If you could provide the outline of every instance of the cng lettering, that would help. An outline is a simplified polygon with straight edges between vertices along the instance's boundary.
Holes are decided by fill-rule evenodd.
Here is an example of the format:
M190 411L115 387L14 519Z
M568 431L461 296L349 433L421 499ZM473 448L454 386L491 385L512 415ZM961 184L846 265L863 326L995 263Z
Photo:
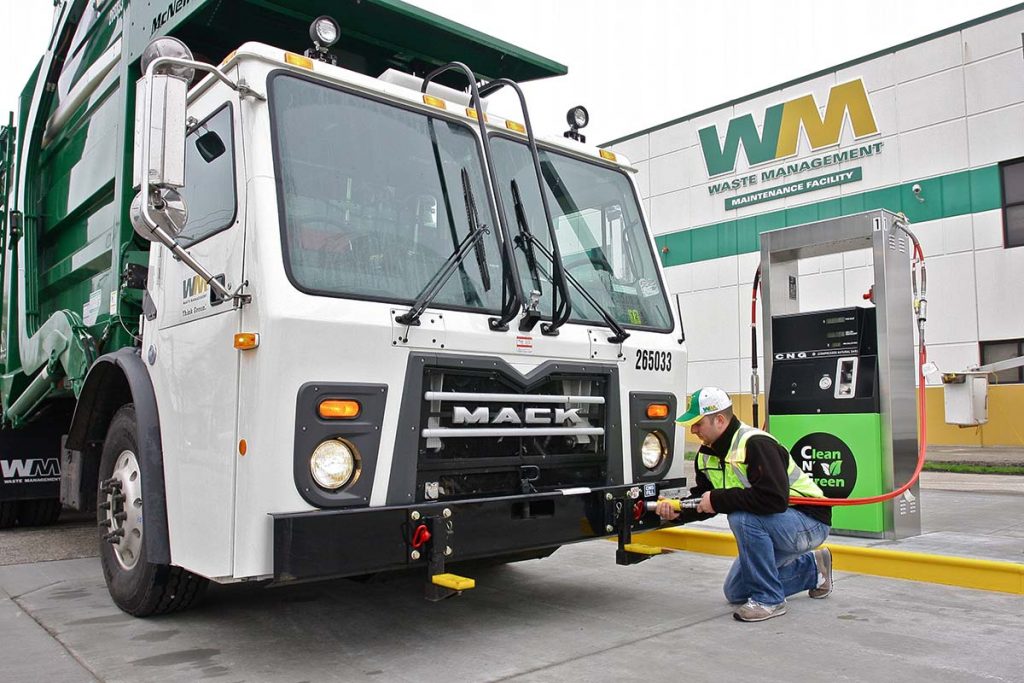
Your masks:
M856 140L879 133L863 80L857 79L831 87L822 117L814 95L810 94L769 107L764 112L760 134L752 112L728 121L724 141L720 144L719 128L715 125L699 129L698 134L709 177L735 172L738 151L741 144L749 166L752 167L796 155L800 134L802 130L812 150L839 144L844 124L847 120Z

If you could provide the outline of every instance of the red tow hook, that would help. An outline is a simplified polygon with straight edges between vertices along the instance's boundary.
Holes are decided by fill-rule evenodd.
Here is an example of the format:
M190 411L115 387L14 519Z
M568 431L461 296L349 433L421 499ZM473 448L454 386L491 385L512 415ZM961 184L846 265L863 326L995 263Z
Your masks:
M431 539L431 534L426 524L421 524L416 527L412 536L411 544L414 549L418 549Z
M635 521L639 521L644 515L646 511L646 506L644 500L640 499L641 500L637 500L633 507L633 516Z

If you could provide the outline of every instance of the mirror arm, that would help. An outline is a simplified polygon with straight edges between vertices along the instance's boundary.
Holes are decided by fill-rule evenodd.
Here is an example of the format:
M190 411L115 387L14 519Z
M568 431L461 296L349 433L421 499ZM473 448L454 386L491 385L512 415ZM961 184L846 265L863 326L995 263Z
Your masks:
M216 66L197 61L171 57L159 57L149 64L146 75L148 77L153 76L157 68L167 65L187 67L212 74L219 80L243 97L250 97L262 101L266 101L267 97L251 87L241 78L237 84Z
M249 303L244 299L249 299L248 295L235 294L230 291L211 273L199 263L183 248L178 244L174 238L148 216L148 201L143 203L142 212L144 217L152 229L153 233L163 245L170 249L174 256L187 265L205 280L221 299L227 300L240 299L242 303Z

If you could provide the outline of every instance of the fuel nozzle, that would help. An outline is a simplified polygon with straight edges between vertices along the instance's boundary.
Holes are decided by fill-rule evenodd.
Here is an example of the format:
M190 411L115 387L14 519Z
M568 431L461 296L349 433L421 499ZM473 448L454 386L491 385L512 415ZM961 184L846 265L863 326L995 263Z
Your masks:
M701 498L692 498L690 499L661 499L670 505L673 511L678 512L684 509L696 509L700 502ZM658 502L662 502L660 501L650 501L646 502L646 511L655 511Z

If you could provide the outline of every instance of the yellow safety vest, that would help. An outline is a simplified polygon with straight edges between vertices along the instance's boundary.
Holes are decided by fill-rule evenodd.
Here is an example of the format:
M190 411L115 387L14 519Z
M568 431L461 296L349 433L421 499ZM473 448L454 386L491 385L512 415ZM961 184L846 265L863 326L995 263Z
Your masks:
M746 454L746 443L752 436L766 436L777 443L777 439L768 433L742 423L733 438L723 464L718 456L698 451L695 466L707 476L713 488L751 488L747 475ZM788 461L788 476L791 495L812 498L823 498L824 494L809 475L800 469L790 455Z

